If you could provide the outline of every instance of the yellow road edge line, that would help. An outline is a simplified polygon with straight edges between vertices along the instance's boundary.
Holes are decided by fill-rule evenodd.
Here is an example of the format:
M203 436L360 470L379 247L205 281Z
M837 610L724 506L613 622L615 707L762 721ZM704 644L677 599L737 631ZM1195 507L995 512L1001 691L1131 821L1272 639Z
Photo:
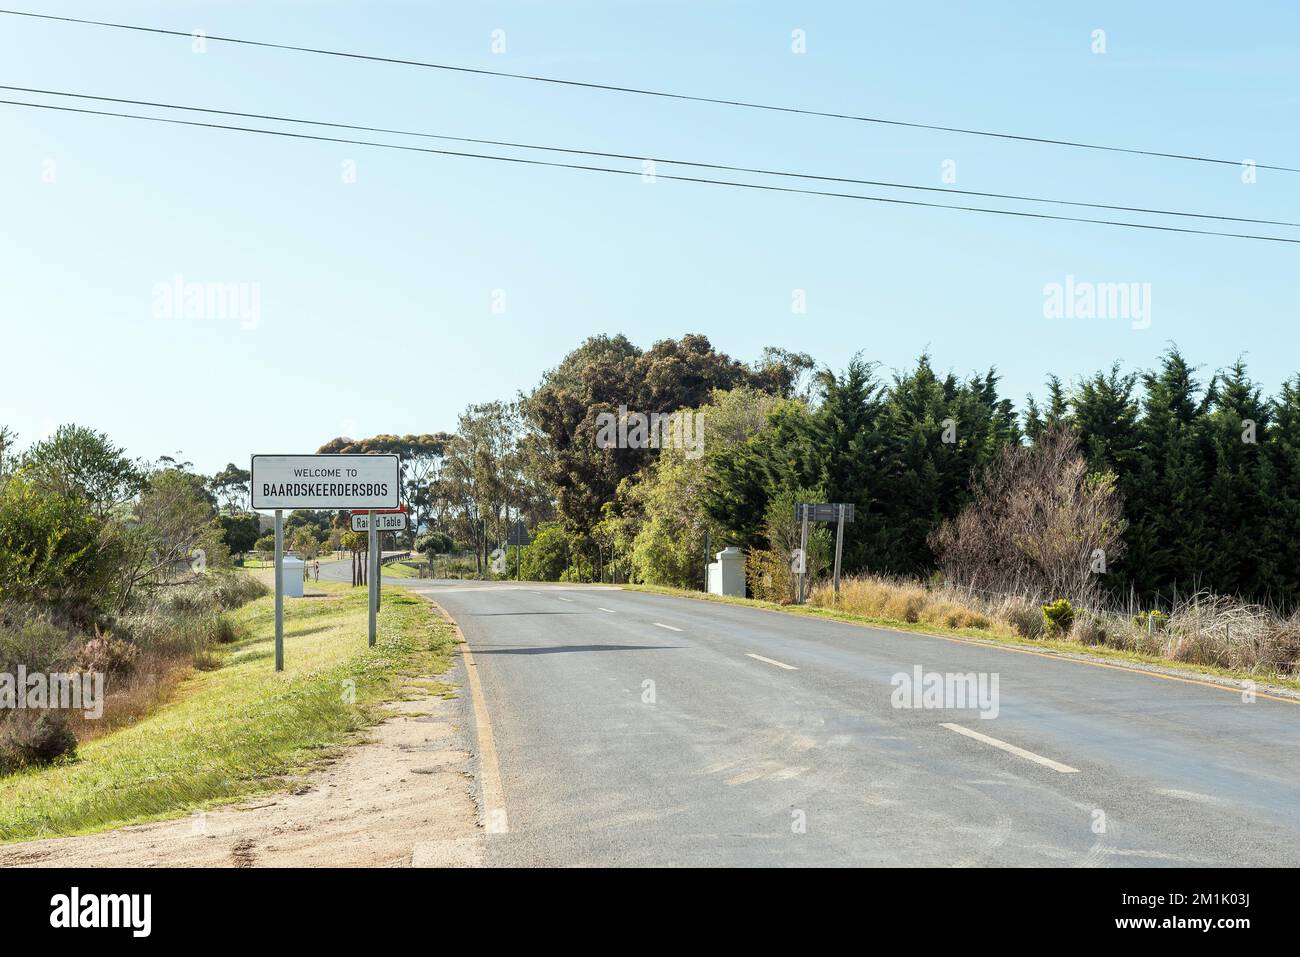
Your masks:
M484 832L491 834L503 834L509 831L507 814L496 746L489 714L472 651L458 623L441 605L427 595L422 595L453 628L460 641L458 646L464 660L477 731L480 771L480 788L483 801Z

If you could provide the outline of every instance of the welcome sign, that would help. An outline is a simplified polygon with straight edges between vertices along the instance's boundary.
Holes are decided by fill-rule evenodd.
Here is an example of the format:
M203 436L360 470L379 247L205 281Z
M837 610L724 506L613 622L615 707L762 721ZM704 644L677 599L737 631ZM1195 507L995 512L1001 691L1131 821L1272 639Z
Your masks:
M252 508L265 510L292 509L395 509L400 505L399 456L385 454L378 455L252 455L251 474Z

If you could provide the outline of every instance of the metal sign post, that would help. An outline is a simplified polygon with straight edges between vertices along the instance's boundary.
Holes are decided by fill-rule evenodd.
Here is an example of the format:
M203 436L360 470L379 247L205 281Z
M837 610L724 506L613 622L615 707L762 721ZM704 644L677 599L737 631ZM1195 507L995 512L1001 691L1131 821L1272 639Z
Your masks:
M805 600L805 592L807 572L807 547L809 516L809 506L800 506L801 522L800 552L803 557L799 574L798 597L798 604L803 604Z
M368 585L368 640L371 647L375 646L377 641L377 618L378 604L377 581L378 555L378 533L374 510L369 510L368 557L369 578Z
M837 602L840 589L840 576L845 516L845 505L839 503L836 536L833 579L833 591Z
M516 550L516 578L521 581L521 549L531 543L531 538L522 519L516 519L507 535L506 548L513 546Z
M275 620L275 669L278 673L284 669L283 639L284 629L283 606L283 549L284 539L283 510L276 509L274 515L275 528L274 535L274 567L275 589L274 614Z
M854 522L855 508L852 503L800 503L796 505L795 516L801 523L800 553L801 557L799 576L798 603L803 604L807 596L807 551L808 525L810 521L837 522L834 562L834 594L838 599L843 540L844 524Z

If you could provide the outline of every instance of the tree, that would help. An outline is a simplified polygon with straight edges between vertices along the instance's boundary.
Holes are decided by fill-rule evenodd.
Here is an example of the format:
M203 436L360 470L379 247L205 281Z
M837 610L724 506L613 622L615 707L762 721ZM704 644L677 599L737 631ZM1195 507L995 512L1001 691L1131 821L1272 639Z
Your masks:
M349 530L342 534L341 543L345 549L350 550L352 565L352 586L366 585L368 570L366 559L369 549L369 533L357 532Z
M260 533L260 523L257 515L253 513L231 514L221 514L218 520L223 532L223 541L230 552L241 556L254 548L258 541Z
M211 478L209 482L209 489L217 499L220 510L232 512L242 511L249 503L251 472L240 468L233 463L229 463L226 467Z
M559 581L569 567L571 559L568 538L563 528L557 523L551 523L538 528L530 544L522 549L521 560L521 577L528 580L539 581Z
M430 526L433 503L430 490L438 477L447 448L452 436L445 432L399 435L383 434L360 440L341 437L333 439L318 449L318 454L398 454L401 461L401 477L405 500L414 510L412 517L413 531Z
M450 536L445 533L436 531L427 533L418 537L415 542L415 550L427 556L431 563L436 555L450 553L455 545Z
M596 558L593 530L604 516L604 506L614 500L619 484L650 466L658 451L649 447L600 447L600 417L628 412L666 415L706 404L715 390L729 390L739 386L792 389L807 356L769 351L759 367L749 367L715 350L705 335L687 335L678 340L661 340L644 353L623 336L598 336L590 338L564 358L520 404L530 428L525 447L538 477L554 492L557 511L568 532L579 539L588 559Z
M306 560L314 559L319 554L320 540L314 528L307 525L303 525L294 530L291 538L290 547L299 558Z
M630 494L645 517L633 541L631 560L636 580L646 583L698 589L703 581L705 560L704 541L707 533L717 534L702 508L703 487L708 477L702 461L687 459L681 450L665 448L651 468L646 479L632 486Z
M1075 432L1062 423L1042 431L1032 446L1006 446L975 482L972 501L956 518L945 521L929 538L947 580L962 587L1006 593L1028 593L1042 599L1064 598L1085 603L1097 600L1100 590L1098 575L1123 555L1125 520L1113 473L1089 472Z
M217 520L214 500L203 477L177 469L161 469L149 476L146 487L134 509L135 524L127 531L130 559L124 576L120 607L125 607L139 589L150 589L190 579L194 571L223 566L229 564L229 553L224 543L224 530Z
M516 405L499 401L469 406L460 416L456 433L447 447L444 475L437 488L451 501L451 524L461 537L473 543L479 572L483 571L491 543L505 539L510 519L510 508L524 498L519 413Z
M117 605L119 576L125 556L121 537L104 533L104 520L98 517L85 497L42 482L28 469L21 469L0 484L0 594L8 602L51 610L84 627L91 625Z
M15 452L17 436L8 426L0 426L0 481L12 473L13 469L16 465L18 457Z
M131 460L102 433L75 425L65 425L59 427L50 439L36 443L26 454L25 461L34 473L65 496L79 495L87 500L96 516L102 518L128 502L144 488L146 480L141 464Z

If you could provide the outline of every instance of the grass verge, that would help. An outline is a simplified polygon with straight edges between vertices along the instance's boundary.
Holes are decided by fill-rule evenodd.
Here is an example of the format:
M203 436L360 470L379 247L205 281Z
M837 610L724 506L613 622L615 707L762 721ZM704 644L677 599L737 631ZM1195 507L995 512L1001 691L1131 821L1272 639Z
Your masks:
M383 576L388 577L410 579L419 577L416 567L401 562L394 562L387 565L383 566Z
M1190 677L1207 675L1239 681L1251 681L1276 688L1300 691L1300 679L1271 675L1266 677L1202 664L1192 664L1137 652L1064 640L1021 638L982 628L967 627L951 628L930 624L908 622L894 618L856 614L845 610L813 606L784 605L776 602L709 594L703 592L653 585L622 584L614 587L629 590L760 608L764 610L939 637L955 637L1065 656L1134 665L1136 670L1156 670Z
M441 674L449 666L455 632L419 597L395 589L384 594L378 646L367 646L365 590L321 582L326 596L285 601L285 672L274 672L274 597L266 596L230 614L249 629L246 639L218 649L216 670L195 672L180 685L171 703L143 720L84 745L72 761L0 778L0 842L79 834L183 814L188 811L286 787L286 777L299 774L383 716L378 704L402 696L402 685L413 677Z

